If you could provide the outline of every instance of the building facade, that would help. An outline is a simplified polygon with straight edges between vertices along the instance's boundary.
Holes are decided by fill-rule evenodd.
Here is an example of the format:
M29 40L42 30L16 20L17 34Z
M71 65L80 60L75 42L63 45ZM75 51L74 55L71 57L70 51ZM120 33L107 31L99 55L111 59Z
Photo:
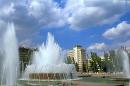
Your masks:
M80 45L76 45L73 49L68 52L68 57L74 60L75 66L76 64L77 71L81 72L85 72L86 70L86 50L81 47Z

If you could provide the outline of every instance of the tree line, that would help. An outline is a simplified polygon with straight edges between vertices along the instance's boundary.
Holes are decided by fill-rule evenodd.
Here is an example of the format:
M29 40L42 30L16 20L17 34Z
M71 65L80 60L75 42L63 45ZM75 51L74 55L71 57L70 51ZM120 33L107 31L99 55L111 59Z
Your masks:
M86 64L83 64L84 70L84 72L121 72L122 70L122 63L120 62L122 62L120 58L117 56L115 51L113 50L110 51L106 53L104 51L104 55L102 59L99 55L98 57L98 54L96 52L92 52L91 51L89 60L86 60ZM78 70L78 66L74 61L74 59L67 58L67 59L66 63L70 64L72 64L70 63L75 64L76 69Z

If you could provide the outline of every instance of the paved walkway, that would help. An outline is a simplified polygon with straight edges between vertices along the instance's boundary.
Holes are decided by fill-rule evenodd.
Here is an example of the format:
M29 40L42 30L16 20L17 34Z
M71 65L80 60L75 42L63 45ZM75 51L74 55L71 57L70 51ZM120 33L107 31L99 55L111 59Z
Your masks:
M75 81L71 82L76 85L74 86L125 86L122 84L113 84L109 83L111 84L107 83L99 83L87 82Z

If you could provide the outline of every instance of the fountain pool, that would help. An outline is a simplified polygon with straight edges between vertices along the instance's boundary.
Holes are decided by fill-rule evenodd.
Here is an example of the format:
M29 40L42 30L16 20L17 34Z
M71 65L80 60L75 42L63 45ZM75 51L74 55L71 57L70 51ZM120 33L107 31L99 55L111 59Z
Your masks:
M64 56L63 51L60 46L56 43L53 36L49 33L48 34L48 38L45 44L44 42L38 49L38 51L35 51L33 55L32 64L27 66L24 73L22 78L18 80L25 82L27 82L27 84L37 84L35 85L42 84L48 84L50 83L52 85L55 83L63 82L67 81L67 82L72 80L76 80L77 79L77 75L75 67L73 64L66 64L64 60ZM49 83L47 83L48 81Z

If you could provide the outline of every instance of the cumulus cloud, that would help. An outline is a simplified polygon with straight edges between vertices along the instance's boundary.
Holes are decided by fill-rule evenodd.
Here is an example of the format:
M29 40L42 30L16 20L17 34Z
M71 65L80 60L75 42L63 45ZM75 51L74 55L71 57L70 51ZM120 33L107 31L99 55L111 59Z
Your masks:
M111 23L118 20L121 15L123 14L125 7L125 0L123 1L107 0L109 1L96 0L92 1L88 0L67 0L67 4L66 5L65 10L67 13L68 19L68 23L69 23L71 28L75 30L79 30L84 29L98 25Z
M61 9L57 3L52 0L20 0L1 0L0 3L0 29L5 29L7 25L8 22L14 22L14 23L18 36L20 40L24 40L30 38L32 39L33 37L31 36L35 35L38 30L42 28L44 29L50 27L59 27L64 25L65 23L64 16Z
M33 0L27 1L29 2L23 0L23 1L16 2L14 1L13 3L13 1L8 4L2 5L0 14L0 19L5 21L5 22L9 21L13 21L17 26L17 28L21 28L25 30L31 31L35 31L33 30L36 29L49 26L50 28L53 24L53 26L62 26L64 23L64 16L62 14L61 10L58 5L57 3L56 3L52 0L47 0L49 1L43 0Z
M125 46L128 51L130 52L130 40L126 40L126 41L118 43L117 42L118 47Z
M62 7L61 8L60 4L53 0L0 0L0 30L2 30L6 26L7 22L13 21L16 28L17 33L20 41L21 40L29 39L29 38L33 39L32 35L35 34L36 34L37 31L42 28L43 29L47 28L67 26L74 30L79 30L84 29L98 25L107 24L115 21L118 20L124 11L125 7L125 1L114 1L116 0L106 1L96 0L92 1L88 0L66 0L64 6Z
M110 23L117 20L122 14L124 12L125 6L125 1L116 1L114 0L108 1L94 0L96 1L84 0L67 0L64 7L60 7L60 4L56 2L53 0L11 0L1 0L0 3L0 11L1 9L0 16L0 20L3 20L4 22L13 21L19 29L17 30L30 31L35 31L39 28L54 27L58 26L56 27L67 25L71 26L69 27L75 30L82 29L98 25Z
M101 43L97 43L93 44L88 47L87 46L87 51L90 52L95 52L101 57L103 57L104 54L105 53L103 52L108 50L108 45L107 45L103 42Z
M49 1L45 0L32 0L29 2L29 5L28 9L29 15L30 15L37 19L38 21L39 19L39 23L46 26L53 26L51 25L56 26L58 26L56 25L61 26L64 24L64 16L62 12L62 10L57 3L52 0L47 0Z
M21 47L33 47L31 46L32 44L31 40L27 39L24 40L19 43L20 48Z
M96 43L91 45L86 49L91 50L103 50L107 48L107 45L104 43Z
M14 5L13 3L10 3L10 5L7 5L3 6L3 7L0 13L1 16L8 16L13 13L15 12Z
M130 24L129 24L125 21L124 21L120 23L115 27L113 27L107 30L103 33L103 36L108 39L114 39L119 38L126 37L130 36Z

